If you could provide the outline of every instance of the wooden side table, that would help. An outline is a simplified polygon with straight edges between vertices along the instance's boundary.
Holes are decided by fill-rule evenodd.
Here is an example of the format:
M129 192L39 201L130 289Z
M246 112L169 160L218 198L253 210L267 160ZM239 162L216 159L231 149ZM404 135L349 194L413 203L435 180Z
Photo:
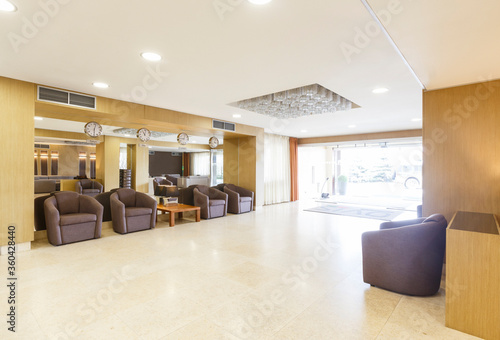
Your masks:
M168 212L169 214L169 223L170 227L175 226L175 213L178 213L180 218L184 217L183 216L183 212L194 211L196 212L196 222L200 222L200 207L182 204L174 203L168 203L163 205L161 204L157 204L157 210L163 213Z
M446 270L446 326L466 333L486 339L500 339L500 229L495 214L490 214L458 211L454 216L447 229Z

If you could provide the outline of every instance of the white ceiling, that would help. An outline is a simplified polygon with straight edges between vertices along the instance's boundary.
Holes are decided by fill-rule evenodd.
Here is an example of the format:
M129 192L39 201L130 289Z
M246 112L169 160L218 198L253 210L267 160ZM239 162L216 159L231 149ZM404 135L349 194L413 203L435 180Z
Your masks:
M361 1L345 0L275 0L262 7L243 1L211 0L156 1L122 0L52 1L60 5L49 15L45 14L40 2L13 0L19 10L13 13L0 13L0 34L5 38L0 40L0 75L80 92L119 99L261 127L272 133L301 137L324 136L421 128L421 121L411 121L422 116L422 89L400 56L383 33L373 34L363 41L357 32L375 27L373 19ZM496 0L469 1L461 0L401 0L395 10L390 4L395 0L368 0L376 13L392 13L385 26L420 79L428 89L452 86L500 77L500 45L496 43L500 30L500 2ZM278 120L229 106L231 102L314 83L320 84L361 106L350 111L284 120ZM139 57L142 51L155 51L165 58L159 63L146 62ZM219 16L213 6L218 3L226 3L232 9ZM348 59L342 51L348 44L358 49ZM376 96L371 90L382 85L391 91ZM91 84L98 81L109 83L109 89L96 89ZM38 25L33 31L27 23ZM236 113L243 115L238 119L231 117ZM9 41L16 38L17 46Z

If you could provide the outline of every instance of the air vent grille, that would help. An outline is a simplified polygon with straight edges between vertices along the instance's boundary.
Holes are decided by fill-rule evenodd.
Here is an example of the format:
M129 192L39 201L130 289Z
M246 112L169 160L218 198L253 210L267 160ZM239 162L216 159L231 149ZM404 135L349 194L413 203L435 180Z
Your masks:
M88 108L92 109L96 109L96 98L94 97L55 89L38 86L38 100L74 106Z
M78 94L70 93L69 104L72 105L95 109L95 97L86 96Z
M39 87L38 99L48 101L66 104L68 104L69 100L69 93L67 92L51 89L49 88Z
M226 122L222 121L214 120L211 122L213 122L212 127L216 129L219 129L229 131L235 131L235 124L233 123Z
M43 149L50 149L50 145L46 144L34 144L35 149L36 148Z

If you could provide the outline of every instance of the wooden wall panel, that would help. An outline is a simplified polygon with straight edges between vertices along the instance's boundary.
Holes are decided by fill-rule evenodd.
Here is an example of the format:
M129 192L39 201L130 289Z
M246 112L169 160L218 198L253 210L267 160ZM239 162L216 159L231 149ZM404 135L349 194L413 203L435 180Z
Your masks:
M119 188L120 146L120 138L109 136L103 136L104 141L96 146L96 177L102 179L105 191L108 191L114 188Z
M16 243L31 242L34 238L34 207L33 203L34 183L33 175L34 171L33 152L34 130L34 85L16 80L0 77L0 113L2 120L0 127L0 134L2 138L2 147L0 153L0 194L0 246L8 245L7 233L8 225L14 225L16 229Z
M256 137L246 137L244 138L240 138L239 147L239 167L238 165L239 178L238 185L253 191L255 194L256 188Z
M423 214L428 215L436 212L443 213L449 221L457 210L500 214L500 132L500 80L470 85L425 92L423 106Z
M239 164L238 159L239 138L233 138L224 140L223 149L224 154L223 157L223 177L224 183L231 183L235 184L239 182L239 177L238 168Z
M149 159L149 150L147 147L136 145L132 145L132 160L131 158L132 166L132 187L137 191L147 193L149 190Z

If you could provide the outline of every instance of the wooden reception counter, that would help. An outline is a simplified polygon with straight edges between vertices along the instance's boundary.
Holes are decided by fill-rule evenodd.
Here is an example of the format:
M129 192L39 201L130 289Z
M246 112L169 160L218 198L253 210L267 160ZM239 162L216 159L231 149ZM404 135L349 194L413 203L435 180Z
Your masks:
M466 333L486 339L500 339L500 229L495 215L489 214L457 211L447 229L446 270L446 326Z

